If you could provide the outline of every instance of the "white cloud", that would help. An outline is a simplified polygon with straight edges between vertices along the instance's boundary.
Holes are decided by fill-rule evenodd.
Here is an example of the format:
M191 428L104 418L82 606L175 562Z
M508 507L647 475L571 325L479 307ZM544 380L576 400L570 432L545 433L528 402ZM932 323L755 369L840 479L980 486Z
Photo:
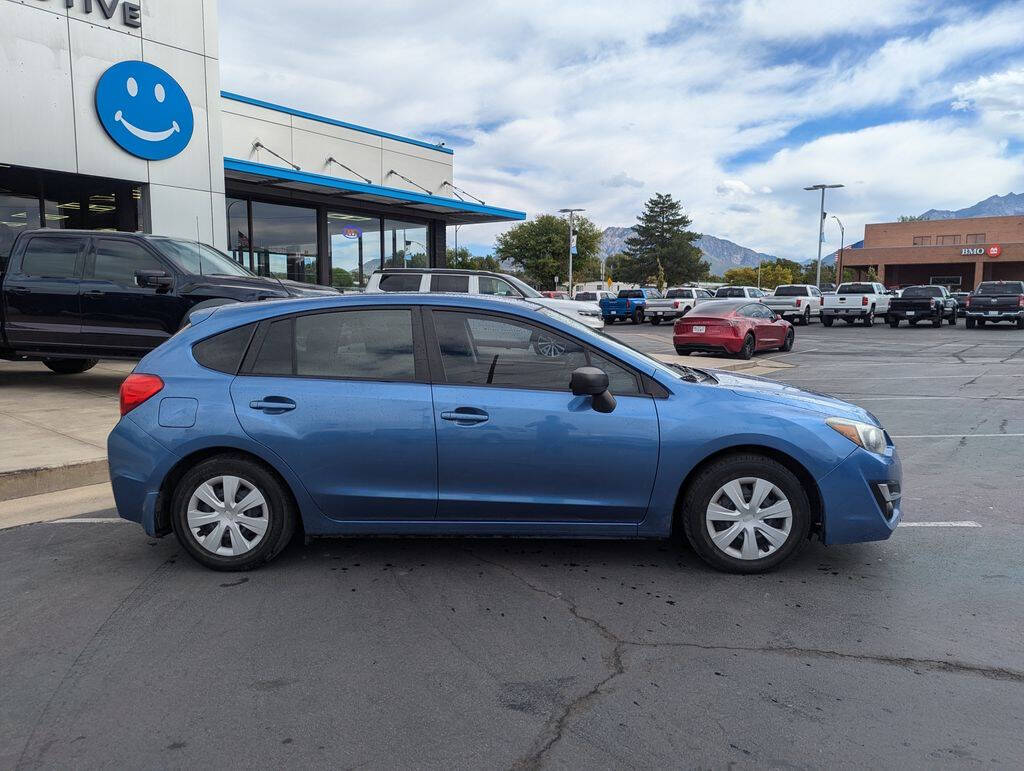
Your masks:
M1019 55L1024 32L1024 3L1011 1L981 13L970 4L821 0L722 2L714 0L637 0L627 7L603 2L544 3L530 0L423 5L406 0L360 6L357 15L323 0L220 0L222 86L241 93L432 141L444 137L455 149L456 183L491 203L535 213L582 205L599 225L629 225L651 192L670 192L683 202L696 228L764 251L797 257L812 248L817 204L802 186L834 178L849 185L833 198L851 236L865 223L936 207L958 208L994 193L1024 186L1021 157L1008 157L1006 138L1017 136L1016 75L972 68L975 61ZM877 130L852 131L843 126L846 113L896 108L911 110L945 104L950 116L934 120L899 120ZM774 156L734 168L727 159L778 141L809 120L828 136L810 136ZM778 53L790 43L822 46L830 55L812 62ZM504 225L461 228L460 243L488 243Z

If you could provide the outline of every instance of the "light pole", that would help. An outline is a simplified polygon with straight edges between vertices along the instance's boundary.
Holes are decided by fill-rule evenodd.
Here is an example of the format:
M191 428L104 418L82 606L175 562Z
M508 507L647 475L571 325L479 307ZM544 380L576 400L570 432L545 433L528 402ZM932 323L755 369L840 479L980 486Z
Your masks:
M582 208L562 208L559 212L568 214L569 230L568 245L569 249L568 266L568 288L570 299L573 294L573 257L574 235L574 213L586 211Z
M819 219L819 230L817 256L816 285L820 290L821 278L821 246L823 238L823 226L825 218L824 202L826 189L845 187L843 184L817 184L803 188L808 191L815 190L821 190L821 199Z
M835 215L831 215L833 219L835 219L841 230L841 244L837 259L836 268L836 287L842 282L842 263L845 240L845 229L840 219Z

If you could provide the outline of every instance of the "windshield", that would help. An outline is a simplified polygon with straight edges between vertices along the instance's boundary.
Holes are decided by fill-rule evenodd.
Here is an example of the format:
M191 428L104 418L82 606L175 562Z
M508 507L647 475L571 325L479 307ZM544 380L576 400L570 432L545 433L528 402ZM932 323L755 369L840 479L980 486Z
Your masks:
M872 284L864 283L845 283L838 286L837 294L872 294L876 291Z
M742 298L746 297L745 289L742 287L720 287L716 293L716 297L721 298Z
M255 275L225 254L205 244L193 241L188 241L165 238L149 238L148 240L163 254L174 262L181 270L194 275L222 275L251 277Z
M502 277L510 283L524 295L524 297L535 298L542 297L541 293L526 284L522 281L513 276L503 274Z
M779 297L786 296L792 297L795 296L808 296L809 291L806 287L800 286L780 286L775 289L774 295Z
M975 292L975 295L986 296L998 296L1024 294L1024 282L986 282L981 284Z
M908 288L903 290L902 297L907 298L913 298L917 297L924 298L941 297L942 293L941 288L936 286L918 286Z

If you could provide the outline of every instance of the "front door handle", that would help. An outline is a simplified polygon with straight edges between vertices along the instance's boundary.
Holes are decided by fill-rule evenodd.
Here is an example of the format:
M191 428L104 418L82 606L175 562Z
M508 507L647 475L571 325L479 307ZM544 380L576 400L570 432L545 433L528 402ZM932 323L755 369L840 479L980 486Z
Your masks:
M30 294L32 290L30 288L22 286L12 286L7 290L16 294Z
M252 400L249 405L252 410L264 411L268 414L278 414L296 409L296 403L292 400L285 397L269 396L261 400Z
M90 290L83 293L84 296L93 298L105 296L106 292L99 290Z
M462 425L468 425L477 424L485 422L489 419L489 415L481 409L461 407L455 410L442 412L441 416L443 420L452 421Z

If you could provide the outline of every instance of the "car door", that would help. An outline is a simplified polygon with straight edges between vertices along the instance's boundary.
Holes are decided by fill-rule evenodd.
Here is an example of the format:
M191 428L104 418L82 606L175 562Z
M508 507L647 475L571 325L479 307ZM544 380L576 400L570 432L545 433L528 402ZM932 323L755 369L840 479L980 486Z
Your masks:
M80 294L80 283L88 238L78 235L55 234L32 235L19 249L20 254L12 255L10 269L4 278L3 287L5 309L4 320L8 343L17 350L52 350L66 353L82 346Z
M437 466L432 396L422 347L418 308L386 306L305 313L262 322L231 391L235 411L244 431L287 462L324 513L333 519L350 521L427 520L435 517L437 494Z
M438 519L528 522L637 523L645 516L657 466L659 447L658 420L653 398L642 393L635 373L570 337L511 315L435 308L427 314L438 453ZM575 397L568 388L573 369L595 365L607 372L618 406L609 414L595 412L588 397Z
M138 271L171 275L169 268L143 245L130 239L95 237L87 259L81 288L82 332L83 344L90 350L135 353L148 352L177 332L185 309L180 299L174 294L170 285L157 287L141 285Z
M783 335L780 324L774 323L775 314L770 308L758 303L749 305L744 308L744 315L750 318L755 328L756 348L760 349L777 347L782 344Z

